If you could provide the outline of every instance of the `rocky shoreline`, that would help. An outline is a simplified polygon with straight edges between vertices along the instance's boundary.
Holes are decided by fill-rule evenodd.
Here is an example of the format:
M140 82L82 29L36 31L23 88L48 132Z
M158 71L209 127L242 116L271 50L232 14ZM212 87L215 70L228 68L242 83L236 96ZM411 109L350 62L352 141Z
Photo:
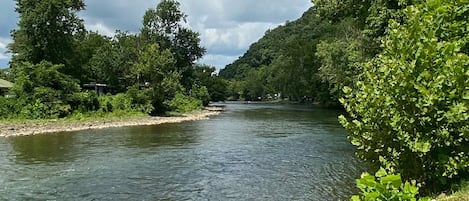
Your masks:
M50 121L38 123L27 122L19 123L10 123L6 124L0 123L0 137L7 137L31 135L44 134L50 133L65 132L77 131L95 129L113 128L118 127L136 126L155 125L169 123L178 123L188 121L206 120L211 116L220 114L225 109L222 107L207 107L203 110L184 114L180 116L160 117L144 117L124 119L118 119L93 121L73 122L66 122Z

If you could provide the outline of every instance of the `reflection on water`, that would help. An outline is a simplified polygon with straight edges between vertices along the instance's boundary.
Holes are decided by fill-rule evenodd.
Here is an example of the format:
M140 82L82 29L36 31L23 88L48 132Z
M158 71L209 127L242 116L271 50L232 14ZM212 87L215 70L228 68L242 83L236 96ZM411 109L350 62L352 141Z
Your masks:
M74 143L73 135L55 134L48 135L24 136L12 138L11 137L10 142L16 154L15 159L19 162L31 163L50 162L60 162L68 160L72 160L69 154L73 149Z
M313 108L302 106L255 104L228 104L224 113L209 120L176 124L136 127L118 128L46 135L0 139L0 200L185 200L347 200L354 190L354 180L364 169L362 163L354 158L354 148L347 142L345 132L337 122L338 111Z

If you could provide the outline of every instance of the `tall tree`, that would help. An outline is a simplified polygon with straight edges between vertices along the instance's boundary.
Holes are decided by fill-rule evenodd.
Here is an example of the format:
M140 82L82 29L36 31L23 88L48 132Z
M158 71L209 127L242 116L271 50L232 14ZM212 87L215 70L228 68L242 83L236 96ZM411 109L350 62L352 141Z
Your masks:
M150 44L154 43L158 44L161 49L169 49L174 54L176 62L175 66L182 75L182 82L188 89L191 84L191 67L197 59L201 58L205 52L204 48L200 46L200 34L182 26L186 21L186 15L180 9L180 3L174 0L163 0L157 5L156 9L150 9L146 11L143 20L143 27L141 30L141 36L144 42L145 43Z
M74 52L74 36L76 33L84 30L83 21L77 16L77 12L85 8L84 0L16 0L16 10L19 14L20 19L17 30L12 31L12 35L14 42L8 47L13 54L12 65L13 69L18 62L26 61L36 65L42 61L48 61L54 64L63 64L66 66L61 70L70 75L77 75L80 73L72 63Z

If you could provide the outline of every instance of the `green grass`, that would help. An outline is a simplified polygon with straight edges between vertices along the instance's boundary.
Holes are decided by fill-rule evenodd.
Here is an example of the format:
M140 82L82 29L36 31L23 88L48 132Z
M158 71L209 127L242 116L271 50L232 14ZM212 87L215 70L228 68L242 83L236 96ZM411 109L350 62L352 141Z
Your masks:
M469 201L469 181L465 182L464 182L460 185L461 187L459 190L450 195L445 195L439 196L435 199L438 201Z

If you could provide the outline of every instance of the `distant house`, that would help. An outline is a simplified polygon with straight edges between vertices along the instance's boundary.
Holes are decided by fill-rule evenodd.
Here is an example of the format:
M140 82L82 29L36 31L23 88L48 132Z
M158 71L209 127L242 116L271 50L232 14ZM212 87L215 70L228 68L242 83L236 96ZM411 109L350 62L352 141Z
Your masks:
M13 83L10 82L2 79L0 79L0 96L5 96L10 90L13 87Z
M85 84L84 83L83 88L88 89L90 89L95 90L98 96L101 96L105 94L105 90L107 89L107 85L106 84L90 83L89 84Z

